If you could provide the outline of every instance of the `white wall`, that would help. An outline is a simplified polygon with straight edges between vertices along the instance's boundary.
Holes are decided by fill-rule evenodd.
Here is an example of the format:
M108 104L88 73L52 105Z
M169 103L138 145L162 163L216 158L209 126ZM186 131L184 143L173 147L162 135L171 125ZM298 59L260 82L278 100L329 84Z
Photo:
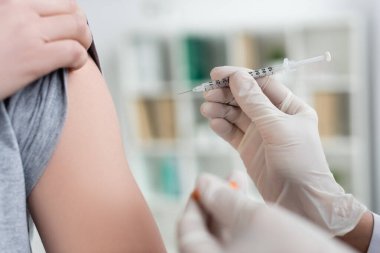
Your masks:
M338 13L342 14L347 11L356 10L364 5L368 1L342 0L290 0L286 1L276 0L267 0L263 1L253 0L240 0L236 1L228 0L194 0L190 1L180 0L111 0L107 1L93 0L78 0L78 1L87 14L89 19L100 51L103 57L107 57L115 44L122 35L124 31L137 26L151 26L155 25L161 29L174 29L184 27L194 27L198 28L209 25L215 27L215 24L223 24L223 27L250 22L259 26L262 23L282 24L285 22L302 22L302 20L311 18L318 19L333 13Z

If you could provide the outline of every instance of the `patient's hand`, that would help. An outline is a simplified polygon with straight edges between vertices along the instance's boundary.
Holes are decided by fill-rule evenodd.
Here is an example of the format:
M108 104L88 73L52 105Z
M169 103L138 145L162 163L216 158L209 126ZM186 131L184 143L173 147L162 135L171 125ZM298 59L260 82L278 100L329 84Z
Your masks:
M36 79L51 72L52 71L63 67L74 68L76 69L81 67L87 62L87 50L90 46L92 38L85 16L74 1L51 0L45 1L37 0L21 1L9 0L0 2L0 100L6 98Z

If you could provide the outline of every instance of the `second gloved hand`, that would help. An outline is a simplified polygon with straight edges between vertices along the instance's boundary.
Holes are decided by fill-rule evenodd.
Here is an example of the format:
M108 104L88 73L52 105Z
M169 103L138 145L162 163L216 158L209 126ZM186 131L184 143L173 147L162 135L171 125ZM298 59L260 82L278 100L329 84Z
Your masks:
M201 176L197 184L199 195L197 201L191 198L184 213L178 224L178 244L180 253L243 253L260 252L273 253L282 252L301 253L305 252L312 253L316 252L353 253L354 251L331 239L324 231L283 209L255 202L249 198L238 189L233 190L227 183L214 176L206 174Z
M333 235L343 235L352 230L358 223L366 208L351 195L346 193L339 184L335 181L326 161L318 131L317 115L313 109L301 100L293 95L286 87L270 78L264 78L256 81L248 73L247 69L232 67L221 67L213 70L211 76L215 80L230 76L230 88L218 89L205 93L206 103L202 105L201 110L202 114L209 119L212 129L238 150L251 178L252 178L265 201L276 203L294 212L307 218L328 231Z

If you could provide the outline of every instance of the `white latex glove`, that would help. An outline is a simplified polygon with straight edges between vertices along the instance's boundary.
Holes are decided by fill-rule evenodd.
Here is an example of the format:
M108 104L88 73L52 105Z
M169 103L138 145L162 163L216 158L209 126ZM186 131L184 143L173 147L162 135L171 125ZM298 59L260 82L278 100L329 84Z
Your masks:
M269 206L255 202L239 191L231 189L227 183L211 175L203 175L196 184L199 195L198 204L194 199L190 199L185 211L178 224L178 244L180 253L248 253L257 252L276 253L280 252L303 253L323 252L346 253L355 251L330 238L328 234L312 224L279 207ZM214 224L211 230L209 224Z
M250 176L257 186L265 201L276 203L296 213L309 219L334 235L343 235L352 230L358 223L366 208L351 195L345 193L341 186L335 181L326 161L318 131L317 114L312 108L295 96L282 84L270 78L263 78L256 81L248 74L249 70L235 67L219 67L212 70L211 77L215 80L230 76L230 88L218 89L207 92L204 96L207 102L202 105L201 110L202 114L210 120L211 128L238 150Z
M88 59L87 50L91 46L92 38L85 16L74 1L70 0L6 0L0 2L0 100L6 98L36 79L57 69L65 67L77 69L84 65Z

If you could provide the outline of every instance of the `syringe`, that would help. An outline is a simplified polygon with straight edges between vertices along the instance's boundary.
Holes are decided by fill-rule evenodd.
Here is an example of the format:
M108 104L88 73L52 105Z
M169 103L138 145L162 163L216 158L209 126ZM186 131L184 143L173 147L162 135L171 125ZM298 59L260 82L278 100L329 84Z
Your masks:
M331 62L331 56L330 52L325 52L323 55L311 58L309 58L297 61L291 61L285 58L282 65L277 65L253 70L248 72L254 79L272 75L281 71L288 71L297 69L300 66L313 63L324 61ZM180 94L193 91L194 92L203 92L219 88L229 87L229 76L220 80L216 80L207 82L195 87L191 90L179 93Z

